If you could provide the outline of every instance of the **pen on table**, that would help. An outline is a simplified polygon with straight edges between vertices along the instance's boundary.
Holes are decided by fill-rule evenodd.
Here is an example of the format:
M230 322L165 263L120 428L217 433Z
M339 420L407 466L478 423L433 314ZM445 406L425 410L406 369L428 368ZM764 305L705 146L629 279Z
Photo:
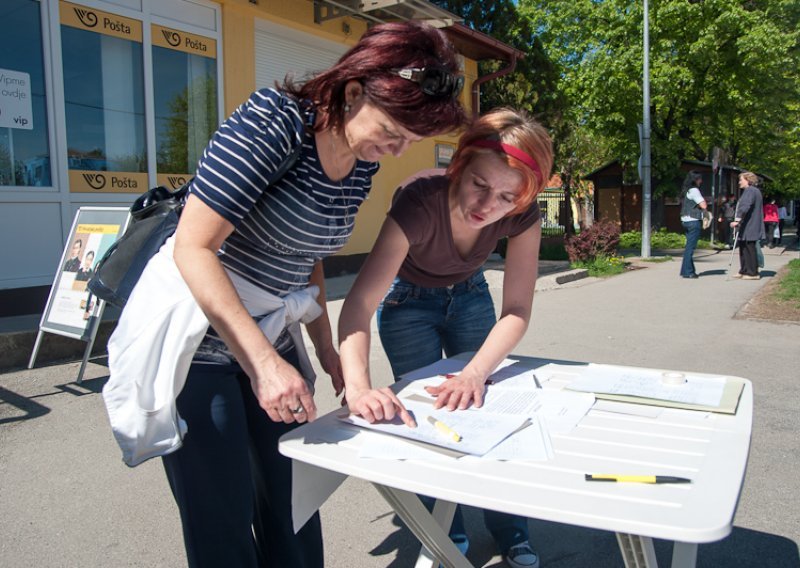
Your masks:
M652 475L625 475L603 474L585 474L585 481L592 481L625 482L649 483L653 484L676 483L691 483L691 479L681 477Z
M461 436L454 430L444 423L438 420L432 416L427 417L428 422L432 425L438 430L449 437L455 442L461 442Z
M542 389L542 386L537 377L535 373L533 375L532 373L533 379L537 388L538 389Z

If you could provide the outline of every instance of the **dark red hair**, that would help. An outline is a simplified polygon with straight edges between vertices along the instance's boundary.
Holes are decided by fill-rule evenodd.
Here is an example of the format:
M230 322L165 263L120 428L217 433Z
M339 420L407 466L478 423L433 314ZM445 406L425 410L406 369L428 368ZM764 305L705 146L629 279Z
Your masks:
M398 76L391 71L403 68L441 67L455 74L461 74L455 49L442 31L422 22L408 21L377 25L365 32L357 43L332 67L299 86L294 85L290 80L285 81L283 88L298 98L313 101L328 112L316 129L341 129L344 122L345 86L352 79L360 82L369 101L406 129L420 136L428 136L455 130L465 122L466 114L457 97L424 95L417 83Z

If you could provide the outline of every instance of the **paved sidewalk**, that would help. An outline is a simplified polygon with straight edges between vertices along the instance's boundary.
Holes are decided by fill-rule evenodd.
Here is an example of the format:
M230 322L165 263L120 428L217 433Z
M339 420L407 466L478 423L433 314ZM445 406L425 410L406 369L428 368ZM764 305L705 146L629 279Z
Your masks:
M766 264L761 281L730 280L726 274L730 253L697 252L698 281L678 278L679 258L665 263L641 263L647 267L608 279L585 278L566 284L537 287L532 325L517 352L536 356L738 375L754 381L755 419L748 471L732 535L720 542L699 546L698 567L799 567L800 505L798 414L798 351L800 326L734 319L741 307L798 251L765 250ZM132 470L124 466L110 432L99 393L108 372L102 364L90 363L83 385L75 385L78 362L0 374L0 567L185 566L178 516L159 462L154 459ZM413 567L417 547L409 532L398 526L389 506L365 482L347 481L322 509L327 568ZM541 554L543 568L622 567L613 533L532 520L531 524L533 545ZM468 508L466 515L472 542L469 558L475 566L500 567L505 565L495 552L477 511ZM376 336L371 356L376 383L388 384L389 373ZM320 377L317 400L322 412L338 407L329 385ZM490 269L487 276L498 301L502 272ZM664 542L655 543L660 564L669 566L669 552ZM335 326L342 302L335 300L328 305Z

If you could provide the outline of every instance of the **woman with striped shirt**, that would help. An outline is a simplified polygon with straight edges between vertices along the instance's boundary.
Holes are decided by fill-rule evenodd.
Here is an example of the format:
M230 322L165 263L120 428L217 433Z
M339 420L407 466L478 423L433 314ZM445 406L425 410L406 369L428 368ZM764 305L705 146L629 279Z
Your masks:
M220 126L202 156L175 237L174 261L212 327L197 351L177 406L189 429L180 449L162 458L181 515L188 559L190 566L235 566L314 567L324 565L319 516L315 516L295 536L291 520L291 462L278 454L278 438L296 424L314 419L313 374L294 321L271 342L258 326L262 299L302 303L317 292L316 301L296 317L306 323L321 367L331 376L337 394L345 386L325 307L322 259L340 249L351 235L357 210L368 194L381 157L387 154L398 156L414 141L459 127L466 117L457 99L462 83L454 50L442 32L422 23L408 22L374 26L332 67L298 86L287 80L281 88L258 90ZM278 179L273 175L289 162L292 166Z

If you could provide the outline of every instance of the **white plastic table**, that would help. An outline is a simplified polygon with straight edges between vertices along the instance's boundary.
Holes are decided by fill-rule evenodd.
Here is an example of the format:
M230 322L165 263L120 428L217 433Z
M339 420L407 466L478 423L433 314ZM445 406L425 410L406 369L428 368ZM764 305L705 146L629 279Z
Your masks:
M695 567L698 544L720 540L730 534L746 468L752 423L752 384L747 380L735 415L667 409L654 418L591 410L569 434L553 436L554 459L542 462L383 460L358 458L362 437L358 428L343 424L331 413L282 437L279 451L294 460L294 485L295 509L315 509L346 475L370 481L427 549L446 567L463 568L471 566L446 535L456 503L515 514L527 517L616 532L626 567L656 567L652 538L674 541L672 568ZM692 484L658 484L586 482L585 473L656 474L691 478ZM415 494L433 495L439 502L430 515ZM552 361L513 356L534 370ZM418 566L430 566L434 559L424 551ZM538 375L547 389L547 376Z

